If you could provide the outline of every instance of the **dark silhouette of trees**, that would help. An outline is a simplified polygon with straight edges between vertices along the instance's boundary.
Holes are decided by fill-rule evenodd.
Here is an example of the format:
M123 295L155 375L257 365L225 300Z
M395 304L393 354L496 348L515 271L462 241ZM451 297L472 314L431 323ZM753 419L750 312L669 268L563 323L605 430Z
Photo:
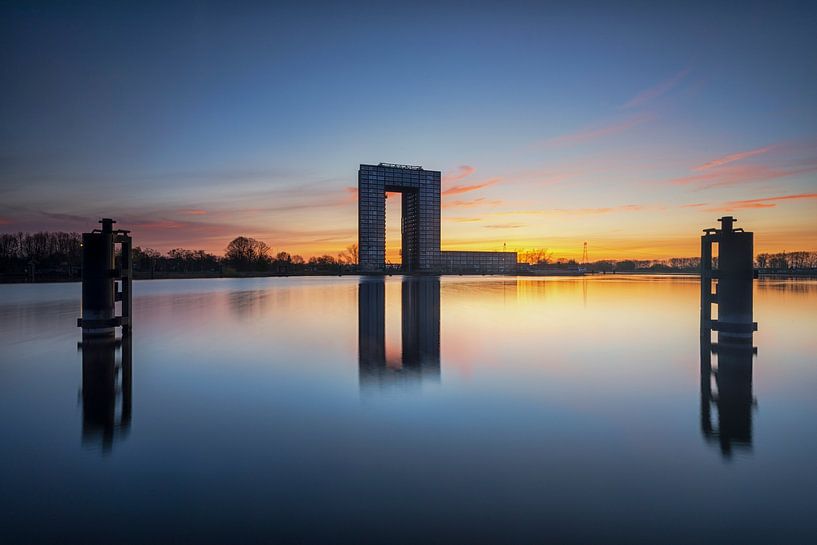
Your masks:
M618 261L616 264L615 269L616 272L633 272L636 270L637 266L636 262L632 260L626 260L622 261Z
M152 248L143 248L136 246L132 252L134 273L141 273L140 276L153 277L158 273L164 276L182 275L188 273L219 273L221 268L221 258L202 250L191 250L180 248L171 249L165 256Z
M272 261L269 255L271 248L264 242L251 238L240 236L231 241L226 248L224 258L226 262L239 271L263 271L268 269Z
M203 250L189 250L180 248L176 248L169 251L167 255L169 270L175 272L198 272L218 270L220 265L218 257Z
M222 258L204 251L175 248L163 255L158 250L136 246L133 250L133 269L137 278L161 278L191 276L211 276L241 274L331 274L356 272L359 255L357 244L351 244L335 257L328 255L314 256L305 261L302 256L280 251L273 255L270 245L252 238L240 236L230 242ZM0 233L0 280L12 281L78 279L81 271L81 235L77 233L53 232L19 233ZM589 272L608 273L670 272L697 273L700 265L699 257L679 257L662 260L602 260L580 266ZM797 252L763 253L756 255L756 267L767 272L789 272L804 271L812 275L817 268L817 252L801 251ZM533 249L517 253L521 271L579 270L577 261L563 258L553 261L551 252L546 249Z
M536 248L532 249L517 252L517 262L522 263L526 263L530 265L545 265L550 263L552 258L552 252L545 248Z
M11 275L23 275L30 274L34 269L40 274L50 276L65 276L70 278L78 275L81 263L81 235L77 233L53 232L47 232L25 233L24 232L0 234L0 272Z
M587 265L588 269L594 272L609 273L615 271L616 266L616 262L612 260L600 260Z
M756 255L756 264L759 269L788 270L789 269L812 269L817 268L817 252L797 251L799 252L785 252L772 254L766 253Z
M306 264L309 270L316 272L335 272L339 269L338 265L339 265L338 261L330 255L325 255L321 256L314 256L309 259Z
M349 245L345 250L338 255L338 261L341 263L351 265L358 265L359 259L358 245L354 243Z

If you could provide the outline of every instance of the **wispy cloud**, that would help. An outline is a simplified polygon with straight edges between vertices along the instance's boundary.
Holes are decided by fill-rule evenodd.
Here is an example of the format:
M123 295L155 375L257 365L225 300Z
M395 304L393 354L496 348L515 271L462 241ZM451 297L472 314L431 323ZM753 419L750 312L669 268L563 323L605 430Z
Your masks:
M616 212L637 212L647 209L648 205L636 204L625 204L616 206L604 207L561 208L541 209L534 209L518 210L497 212L492 215L498 216L515 215L575 215L579 216L586 215L595 215L606 214Z
M179 210L179 213L183 215L187 215L198 216L207 215L209 211L202 209L181 209L183 210Z
M777 146L764 146L766 147L757 148L752 150L730 154L709 161L701 165L694 167L693 170L698 171L703 171L718 167L744 159L753 157L767 153L775 148Z
M89 222L94 223L98 218L93 219L88 217L74 214L61 213L57 213L43 210L39 210L38 213L50 219L66 222L81 223L85 223Z
M498 178L494 178L481 182L468 185L456 185L446 189L441 192L442 197L461 194L482 189L498 183L502 179Z
M456 172L444 175L442 178L442 183L450 183L458 181L472 174L476 171L475 167L468 165L462 165L458 167Z
M517 223L504 223L500 224L489 224L484 226L485 228L494 229L513 229L520 228L525 226L525 224Z
M469 223L482 221L482 218L476 217L446 217L445 220L457 223Z
M655 116L651 114L642 114L622 120L568 134L552 137L541 141L540 145L547 148L569 145L581 144L594 140L623 132L652 120Z
M804 200L813 199L817 199L817 193L804 193L800 194L795 194L743 200L730 201L726 202L719 206L708 209L710 211L729 211L737 209L754 209L771 208L776 207L778 201Z
M675 87L686 78L691 69L686 68L653 86L640 92L621 107L623 109L629 109L636 108L664 95Z
M817 172L817 157L814 153L814 140L800 140L783 142L721 156L691 167L688 175L673 178L668 182L678 185L695 185L697 189L705 189L714 187L735 185L754 182L768 181L791 176Z
M182 228L186 226L194 226L198 227L206 224L167 220L163 220L152 220L132 221L128 223L132 230L141 230L145 231L154 230L169 230Z
M357 203L358 199L358 187L348 186L344 188L342 196L338 199L337 204L342 206Z
M443 202L442 208L471 207L485 206L490 207L501 205L504 201L496 199L490 200L484 197L467 200L458 200Z
M590 215L605 214L613 212L630 211L640 211L644 209L645 205L635 204L626 204L610 207L580 208L560 209L552 209L552 212L574 215Z
M759 181L766 181L801 174L809 173L817 171L817 165L811 165L794 168L771 167L764 165L735 165L714 168L701 173L672 179L671 183L678 185L700 184L699 190L713 187L734 185Z

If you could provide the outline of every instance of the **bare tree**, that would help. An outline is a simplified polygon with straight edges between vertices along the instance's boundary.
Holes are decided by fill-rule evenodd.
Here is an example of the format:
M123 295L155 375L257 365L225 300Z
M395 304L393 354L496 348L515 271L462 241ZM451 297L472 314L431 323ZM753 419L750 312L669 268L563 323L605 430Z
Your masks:
M359 259L358 245L354 243L349 245L345 250L338 255L338 260L343 263L354 265L358 265Z
M525 250L518 252L518 262L532 264L530 265L545 264L550 263L553 253L546 248L535 248L533 249Z

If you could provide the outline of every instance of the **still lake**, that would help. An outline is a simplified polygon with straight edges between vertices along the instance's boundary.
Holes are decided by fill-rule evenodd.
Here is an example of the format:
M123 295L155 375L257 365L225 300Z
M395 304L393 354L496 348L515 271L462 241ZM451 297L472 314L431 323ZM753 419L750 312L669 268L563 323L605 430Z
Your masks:
M79 346L80 284L0 285L0 543L545 543L817 543L817 281L757 280L754 287L755 348L728 373L701 371L705 359L717 371L718 358L702 340L699 324L699 283L695 277L621 276L570 278L444 277L440 280L394 277L382 279L343 277L171 280L134 282L134 333L121 345Z

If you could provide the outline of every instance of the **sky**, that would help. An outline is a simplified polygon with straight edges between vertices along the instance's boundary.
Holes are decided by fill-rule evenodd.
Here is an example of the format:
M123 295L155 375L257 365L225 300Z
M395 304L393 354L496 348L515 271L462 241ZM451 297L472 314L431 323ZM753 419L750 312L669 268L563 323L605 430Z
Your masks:
M301 3L262 2L1 2L0 15L0 231L91 230L100 217L113 217L134 235L134 245L162 250L180 247L222 253L229 240L242 234L266 241L275 250L304 255L336 254L357 239L357 172L359 164L386 162L417 165L442 172L442 248L452 250L550 249L555 257L579 258L587 241L590 259L652 259L698 255L701 229L715 226L720 215L736 215L740 227L754 231L757 253L817 249L817 3L499 2ZM388 254L393 261L399 249L399 198L388 199Z

